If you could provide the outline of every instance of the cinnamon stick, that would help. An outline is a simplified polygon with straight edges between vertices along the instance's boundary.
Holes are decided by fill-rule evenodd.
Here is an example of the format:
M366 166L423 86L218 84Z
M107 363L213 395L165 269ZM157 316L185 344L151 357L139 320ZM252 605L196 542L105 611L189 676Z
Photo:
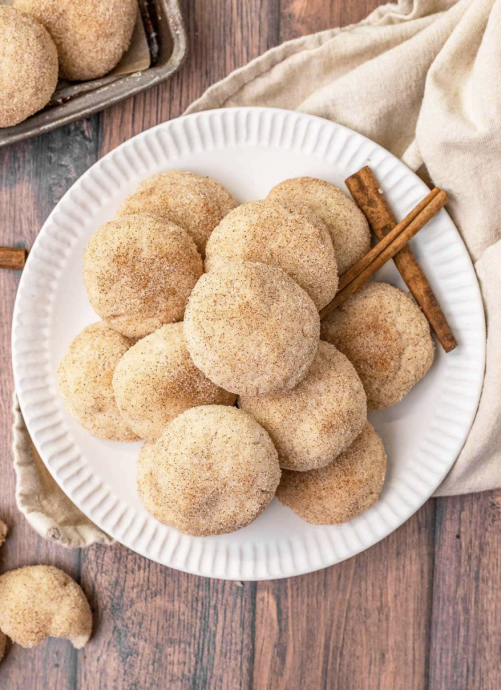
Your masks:
M427 208L429 204L441 194L440 198L444 200L444 203L439 203L436 210L429 216L427 222L447 201L446 193L437 188L434 188L404 219L384 236L378 244L340 277L338 288L338 293L342 290L364 270L395 238L404 229Z
M337 293L334 299L320 311L320 318L322 319L343 303L363 285L383 265L397 254L438 212L448 202L448 194L442 190L433 191L397 225L372 249L347 272L351 277L349 281L343 280L343 286Z
M423 311L445 352L450 352L456 347L457 343L440 306L424 273L409 247L405 245L393 258L398 270L414 298ZM355 201L366 217L375 235L381 240L397 225L396 220L370 167L366 166L346 180L346 184Z
M25 266L27 255L27 250L23 248L0 247L0 269L22 270Z

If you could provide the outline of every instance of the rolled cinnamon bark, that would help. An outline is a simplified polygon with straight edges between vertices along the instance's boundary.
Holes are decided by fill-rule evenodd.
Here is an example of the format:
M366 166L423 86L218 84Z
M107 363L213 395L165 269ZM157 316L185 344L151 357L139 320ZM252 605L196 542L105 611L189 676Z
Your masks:
M393 257L395 264L412 295L423 311L445 352L450 352L456 347L457 343L440 306L427 280L425 275L409 247L405 246ZM366 217L374 233L381 240L398 224L370 167L366 166L346 180L346 184L355 201Z
M325 307L320 312L321 319L342 304L376 273L383 265L397 254L438 212L448 202L448 194L442 190L436 189L429 193L425 199L421 202L373 248L342 276L339 289L334 299Z
M27 250L23 248L0 247L0 269L22 270L25 266L27 255Z

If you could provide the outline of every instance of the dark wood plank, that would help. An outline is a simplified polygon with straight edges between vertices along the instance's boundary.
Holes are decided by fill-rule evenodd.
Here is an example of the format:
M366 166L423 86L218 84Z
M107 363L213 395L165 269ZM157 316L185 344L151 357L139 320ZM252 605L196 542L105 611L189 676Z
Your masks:
M85 659L78 659L78 688L126 688L130 690L153 690L164 686L174 690L213 688L224 690L245 690L250 687L252 671L255 589L254 583L239 584L190 576L145 560L119 545L112 547L93 547L84 559L84 587L98 614L97 633L86 648Z
M92 119L61 129L39 138L0 151L0 244L30 247L43 223L56 203L76 179L96 160L97 152L96 132L98 120ZM0 364L1 378L0 401L0 515L12 529L5 544L0 550L0 572L31 564L51 564L62 568L79 581L80 575L80 553L63 548L38 537L15 506L15 478L11 460L11 437L13 385L10 358L10 328L13 306L19 278L19 272L1 270L0 275L0 324ZM74 686L76 675L77 653L66 641L51 639L33 650L26 650L14 645L0 667L0 686L2 690L19 689L45 690L49 688L69 688Z
M430 689L498 690L501 686L501 567L501 491L457 497L445 498L437 500L436 523L435 570L433 594L433 613L430 652Z
M395 533L367 551L343 563L303 577L258 584L256 607L256 652L253 689L258 690L301 690L305 688L336 690L366 690L400 688L407 690L425 690L433 568L433 534L434 504L429 501L420 511Z
M282 0L281 4L280 27L280 42L317 32L341 26L345 26L360 22L379 6L385 4L382 0L346 0L342 2L326 2L322 0Z
M326 2L322 0L282 0L280 18L280 41L282 42L313 33L333 28L341 25L342 2ZM365 0L360 0L359 4L365 7ZM353 22L350 18L345 23Z

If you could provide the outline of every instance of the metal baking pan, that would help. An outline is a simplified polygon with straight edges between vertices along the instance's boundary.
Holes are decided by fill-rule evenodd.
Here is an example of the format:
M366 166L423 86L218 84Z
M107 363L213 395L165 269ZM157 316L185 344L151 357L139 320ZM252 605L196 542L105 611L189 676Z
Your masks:
M160 83L172 76L181 66L185 58L187 50L187 38L178 0L138 0L151 58L150 67L144 71L120 76L110 76L88 82L76 83L56 92L55 97L46 108L13 127L0 129L0 147L15 143L36 136L90 115Z

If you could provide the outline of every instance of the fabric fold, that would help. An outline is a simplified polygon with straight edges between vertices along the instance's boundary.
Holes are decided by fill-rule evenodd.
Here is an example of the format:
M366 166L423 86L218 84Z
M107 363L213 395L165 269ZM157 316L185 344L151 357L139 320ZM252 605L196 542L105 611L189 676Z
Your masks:
M81 548L97 543L109 545L115 541L101 530L78 509L55 482L39 455L29 435L16 397L14 397L13 455L16 478L16 502L19 509L36 532L41 536L69 548Z

